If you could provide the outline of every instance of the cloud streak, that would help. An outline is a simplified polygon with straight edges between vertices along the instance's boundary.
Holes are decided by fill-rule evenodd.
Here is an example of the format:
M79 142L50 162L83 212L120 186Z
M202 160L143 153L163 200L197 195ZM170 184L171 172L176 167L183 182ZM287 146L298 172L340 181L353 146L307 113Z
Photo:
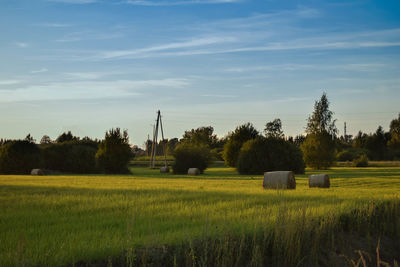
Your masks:
M155 7L160 6L173 6L192 5L196 5L217 4L227 4L243 2L246 0L188 0L174 1L170 1L164 0L166 1L136 0L125 0L120 2L120 4L126 4L136 6L151 6ZM72 4L89 4L102 2L103 3L107 3L97 0L48 0L46 1L53 2Z
M46 1L53 2L63 3L74 4L88 4L98 2L97 0L48 0Z
M109 59L130 59L148 57L175 56L184 56L207 55L218 54L235 53L258 52L286 51L291 50L333 50L356 49L381 48L390 47L400 47L400 42L370 42L348 41L337 42L333 39L332 42L316 43L311 42L307 43L299 44L294 41L283 43L272 43L261 46L252 46L233 48L228 47L226 48L193 49L189 49L182 51L168 51L178 48L179 44L174 49L172 44L167 44L156 47L128 50L120 50L101 52L93 56L92 60ZM192 48L196 46L182 46L182 48Z
M0 80L0 86L5 85L12 85L21 83L23 81L17 80Z
M14 89L6 90L0 90L0 102L16 102L56 100L92 99L114 98L136 97L142 95L146 90L162 88L183 88L191 83L186 79L180 78L167 78L169 79L149 80L120 80L98 81L83 81L61 82L53 82L45 84L31 85ZM14 81L2 81L6 84L9 84Z
M37 70L32 70L30 73L34 74L47 72L49 70L46 68L42 68Z
M69 42L75 42L89 40L99 40L114 39L123 37L123 34L118 32L114 33L101 33L90 31L81 31L79 32L75 32L69 33L65 35L61 38L60 39L56 39L55 42L62 42L60 43Z
M29 46L29 44L25 42L16 42L15 45L21 48L25 48Z
M337 65L315 64L294 64L288 63L286 64L276 64L260 66L241 66L231 67L224 70L226 72L238 73L251 72L277 71L299 71L304 70L308 71L313 70L343 70L363 72L377 72L375 71L385 70L388 66L387 64L373 63L368 63L346 64Z
M141 6L179 6L184 5L213 4L229 4L243 2L243 0L196 0L176 1L160 1L140 0L128 0L126 1L122 2L130 5Z
M40 27L53 28L62 28L71 27L74 25L70 24L54 23L38 23L40 24L36 24L34 25Z
M195 47L204 46L208 46L222 43L233 42L236 40L232 37L204 37L202 38L194 38L188 41L169 43L160 45L137 49L127 50L119 50L103 52L97 56L102 59L107 59L128 57L141 56L152 52L169 51L167 50L185 49Z

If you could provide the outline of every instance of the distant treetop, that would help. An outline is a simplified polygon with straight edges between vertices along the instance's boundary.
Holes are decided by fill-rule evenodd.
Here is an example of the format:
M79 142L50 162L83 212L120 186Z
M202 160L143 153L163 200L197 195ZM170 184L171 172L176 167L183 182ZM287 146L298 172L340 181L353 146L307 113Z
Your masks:
M306 130L307 134L312 134L323 133L325 132L335 137L338 131L335 125L336 120L333 119L333 112L329 110L329 102L325 92L323 94L320 100L315 102L314 106L314 110L311 116L308 118Z

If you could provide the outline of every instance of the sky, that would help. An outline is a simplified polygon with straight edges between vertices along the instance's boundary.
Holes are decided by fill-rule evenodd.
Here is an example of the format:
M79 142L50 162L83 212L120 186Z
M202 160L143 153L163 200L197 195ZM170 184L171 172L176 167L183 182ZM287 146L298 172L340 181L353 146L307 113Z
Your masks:
M184 131L203 126L212 126L218 136L222 137L243 123L252 122L261 132L267 122L280 117L285 135L295 135L304 133L307 118L313 111L314 102L326 91L339 133L343 135L343 123L347 122L347 134L355 134L360 130L367 133L374 132L380 124L387 131L390 123L400 111L400 1L370 1L366 0L342 1L206 0L0 0L0 138L24 138L29 132L38 142L44 134L54 139L66 130L81 137L103 138L106 131L114 127L128 130L131 143L141 146L152 132L157 110L161 111L166 138L181 137Z

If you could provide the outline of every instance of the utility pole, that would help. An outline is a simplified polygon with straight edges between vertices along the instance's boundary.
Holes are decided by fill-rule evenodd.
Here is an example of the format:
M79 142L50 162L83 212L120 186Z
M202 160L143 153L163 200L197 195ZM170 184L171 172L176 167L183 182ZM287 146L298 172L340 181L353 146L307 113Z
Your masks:
M146 143L146 156L150 156L149 149L149 143L150 139L149 138L149 133L148 136Z
M150 166L151 168L155 168L155 163L157 152L158 136L159 126L161 131L162 136L164 157L164 167L167 168L166 153L166 145L164 137L162 122L160 110L157 111L157 116L156 123L153 129L153 140L151 156L150 161Z
M347 131L346 122L344 122L344 139L347 143Z

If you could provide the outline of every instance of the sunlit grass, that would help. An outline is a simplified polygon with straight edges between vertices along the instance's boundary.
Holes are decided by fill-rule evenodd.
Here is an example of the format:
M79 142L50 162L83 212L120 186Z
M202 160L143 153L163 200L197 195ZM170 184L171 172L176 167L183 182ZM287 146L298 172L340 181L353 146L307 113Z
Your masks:
M274 235L286 240L278 241L289 246L304 239L300 234L299 222L310 231L317 225L334 224L342 214L349 214L355 210L368 210L372 203L377 204L385 202L398 203L400 194L400 168L334 168L323 172L331 176L331 189L308 188L307 176L318 171L307 171L306 175L296 175L297 186L296 190L263 190L262 185L262 176L247 176L239 175L231 168L215 168L206 171L204 175L193 177L183 175L161 174L156 170L145 168L132 168L132 175L114 175L20 176L7 175L0 177L0 264L4 266L13 265L21 262L27 265L53 266L71 263L83 260L88 262L98 259L105 259L118 256L133 248L166 244L172 246L209 237L222 237L228 233L238 237L254 233L261 228L264 234L279 231L286 234ZM292 252L293 262L302 256ZM293 250L301 248L299 244ZM279 227L285 226L284 230Z

